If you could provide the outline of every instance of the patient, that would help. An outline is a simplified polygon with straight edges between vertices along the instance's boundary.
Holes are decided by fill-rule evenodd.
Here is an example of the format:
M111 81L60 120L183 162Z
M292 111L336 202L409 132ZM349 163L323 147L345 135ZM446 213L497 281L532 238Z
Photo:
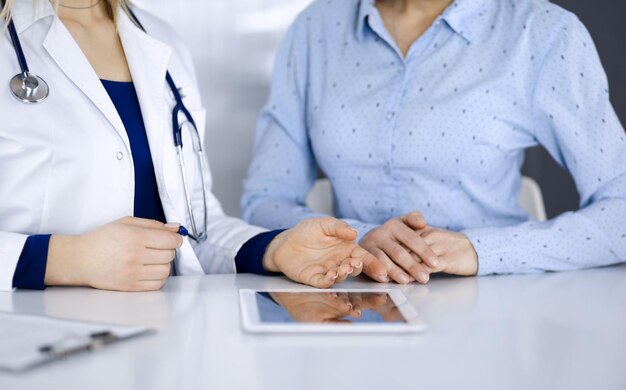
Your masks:
M398 283L427 282L432 273L475 275L571 270L619 263L626 260L626 146L624 130L609 101L608 82L590 35L575 15L542 0L345 0L315 2L294 22L277 55L271 96L259 119L254 159L249 169L241 208L247 221L276 230L318 215L306 206L305 198L321 170L332 182L336 215L360 231L360 244L385 263L391 277ZM518 203L524 149L540 144L574 177L581 196L581 209L545 222L532 221Z

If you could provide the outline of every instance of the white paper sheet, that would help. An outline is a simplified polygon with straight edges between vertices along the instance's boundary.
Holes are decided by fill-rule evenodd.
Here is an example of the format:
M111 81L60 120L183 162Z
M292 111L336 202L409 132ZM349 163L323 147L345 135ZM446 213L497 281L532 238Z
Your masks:
M13 314L0 312L0 370L11 371L20 371L57 359L53 354L41 352L40 347L51 345L64 345L71 346L90 341L91 335L103 332L109 332L120 340L144 333L148 330L143 327L121 326L73 321L44 317Z

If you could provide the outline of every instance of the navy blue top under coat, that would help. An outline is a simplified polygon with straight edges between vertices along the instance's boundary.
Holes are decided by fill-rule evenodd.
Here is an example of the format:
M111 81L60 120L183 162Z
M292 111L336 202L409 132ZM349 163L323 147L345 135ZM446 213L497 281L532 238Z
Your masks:
M102 80L102 83L114 104L127 132L134 164L135 180L134 216L159 221L165 223L166 221L158 189L151 152L136 90L132 82L118 82ZM50 235L33 235L28 238L19 259L13 279L13 288L38 289L45 289L44 281L47 262ZM243 273L255 273L269 275L264 269L262 263L266 248L272 239L282 231L273 231L259 234L246 242L236 256L235 261L238 272Z
M156 220L165 223L166 221L159 194L150 147L137 94L133 82L118 82L102 80L103 84L116 108L128 135L134 165L135 181L134 216L136 217Z

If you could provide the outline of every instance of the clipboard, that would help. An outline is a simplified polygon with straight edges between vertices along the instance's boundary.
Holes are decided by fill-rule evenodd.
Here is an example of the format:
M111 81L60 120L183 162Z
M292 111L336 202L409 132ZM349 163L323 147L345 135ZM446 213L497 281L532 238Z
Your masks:
M148 328L137 326L123 326L67 320L47 317L0 312L0 371L13 372L20 372L82 352L95 351L109 344L135 337L149 332Z

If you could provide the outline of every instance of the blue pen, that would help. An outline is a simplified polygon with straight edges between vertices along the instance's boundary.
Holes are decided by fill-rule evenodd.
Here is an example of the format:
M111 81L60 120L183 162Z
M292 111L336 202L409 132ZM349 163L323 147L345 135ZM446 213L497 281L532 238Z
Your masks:
M180 235L184 237L188 237L189 236L189 232L188 231L185 227L181 225L179 228L178 233Z

